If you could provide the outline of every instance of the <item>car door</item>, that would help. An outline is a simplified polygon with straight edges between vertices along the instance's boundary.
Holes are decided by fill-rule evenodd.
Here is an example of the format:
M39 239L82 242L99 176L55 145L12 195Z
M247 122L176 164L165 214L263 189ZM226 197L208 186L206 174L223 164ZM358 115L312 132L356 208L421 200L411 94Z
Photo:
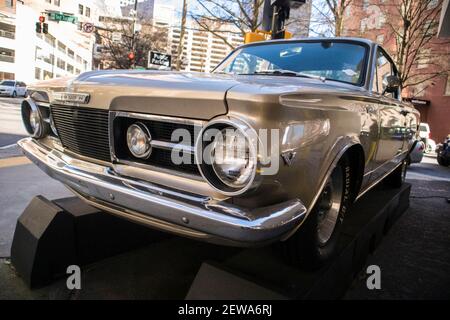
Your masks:
M397 74L395 66L390 58L381 47L377 47L375 66L373 92L374 97L378 98L378 112L379 138L374 162L375 166L370 179L372 181L379 179L396 167L401 160L403 160L404 154L406 131L406 113L404 107L399 99L401 92L387 93L383 93L386 86L386 80L387 76Z

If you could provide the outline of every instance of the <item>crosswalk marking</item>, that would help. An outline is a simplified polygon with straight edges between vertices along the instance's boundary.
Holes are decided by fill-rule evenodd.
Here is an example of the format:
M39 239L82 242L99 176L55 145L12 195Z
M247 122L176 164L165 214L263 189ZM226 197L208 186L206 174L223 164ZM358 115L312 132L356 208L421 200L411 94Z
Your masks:
M0 168L4 168L16 166L31 164L31 161L27 158L25 156L21 156L19 157L13 157L2 159L0 159Z

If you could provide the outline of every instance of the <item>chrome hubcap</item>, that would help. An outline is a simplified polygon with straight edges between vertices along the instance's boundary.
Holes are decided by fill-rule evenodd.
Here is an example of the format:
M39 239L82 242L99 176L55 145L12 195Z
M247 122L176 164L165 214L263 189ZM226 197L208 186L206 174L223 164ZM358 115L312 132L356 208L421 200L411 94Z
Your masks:
M318 210L318 238L320 245L325 245L331 237L336 226L342 201L343 185L344 182L342 169L338 167L333 170L333 171L327 181L319 199Z

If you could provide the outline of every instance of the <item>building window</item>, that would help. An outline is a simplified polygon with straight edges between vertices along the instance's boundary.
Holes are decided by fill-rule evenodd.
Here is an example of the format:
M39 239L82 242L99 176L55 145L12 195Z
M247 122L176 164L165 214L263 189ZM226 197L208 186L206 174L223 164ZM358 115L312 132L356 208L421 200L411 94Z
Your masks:
M78 9L78 13L81 15L83 15L84 8L83 5L79 4Z
M67 51L68 56L73 59L74 59L74 51L68 48Z
M66 45L65 45L59 41L58 42L58 50L64 53L66 53Z
M57 58L57 67L61 69L65 70L66 65L65 61L61 60L63 59Z
M53 36L49 34L45 34L45 42L49 44L53 47L55 47L55 42L56 42L54 37Z
M54 5L59 7L60 5L60 0L54 0Z
M13 25L2 23L0 23L0 37L3 37L11 39L15 39L15 26Z
M75 69L75 74L80 74L81 71L79 69Z
M73 74L74 72L74 67L72 65L68 64L67 65L67 71Z
M90 8L88 7L86 7L85 14L86 17L90 17Z
M53 77L53 73L45 70L43 72L43 79L45 80L52 79Z
M41 78L41 69L36 67L35 70L35 79L40 80Z
M10 49L0 47L0 61L9 62L14 63L15 51Z
M446 86L444 95L449 96L450 96L450 73L447 78Z
M51 5L51 0L45 0L46 3L50 3Z

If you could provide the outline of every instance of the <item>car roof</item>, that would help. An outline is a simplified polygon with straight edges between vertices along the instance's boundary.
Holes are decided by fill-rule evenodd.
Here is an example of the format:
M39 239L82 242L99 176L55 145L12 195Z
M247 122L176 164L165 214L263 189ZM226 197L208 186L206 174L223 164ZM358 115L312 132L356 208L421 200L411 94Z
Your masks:
M262 41L254 42L242 45L237 48L259 45L277 43L306 42L327 41L333 41L352 42L364 44L370 47L376 45L376 43L368 39L355 37L310 37L306 38L300 38L282 39L278 39Z

